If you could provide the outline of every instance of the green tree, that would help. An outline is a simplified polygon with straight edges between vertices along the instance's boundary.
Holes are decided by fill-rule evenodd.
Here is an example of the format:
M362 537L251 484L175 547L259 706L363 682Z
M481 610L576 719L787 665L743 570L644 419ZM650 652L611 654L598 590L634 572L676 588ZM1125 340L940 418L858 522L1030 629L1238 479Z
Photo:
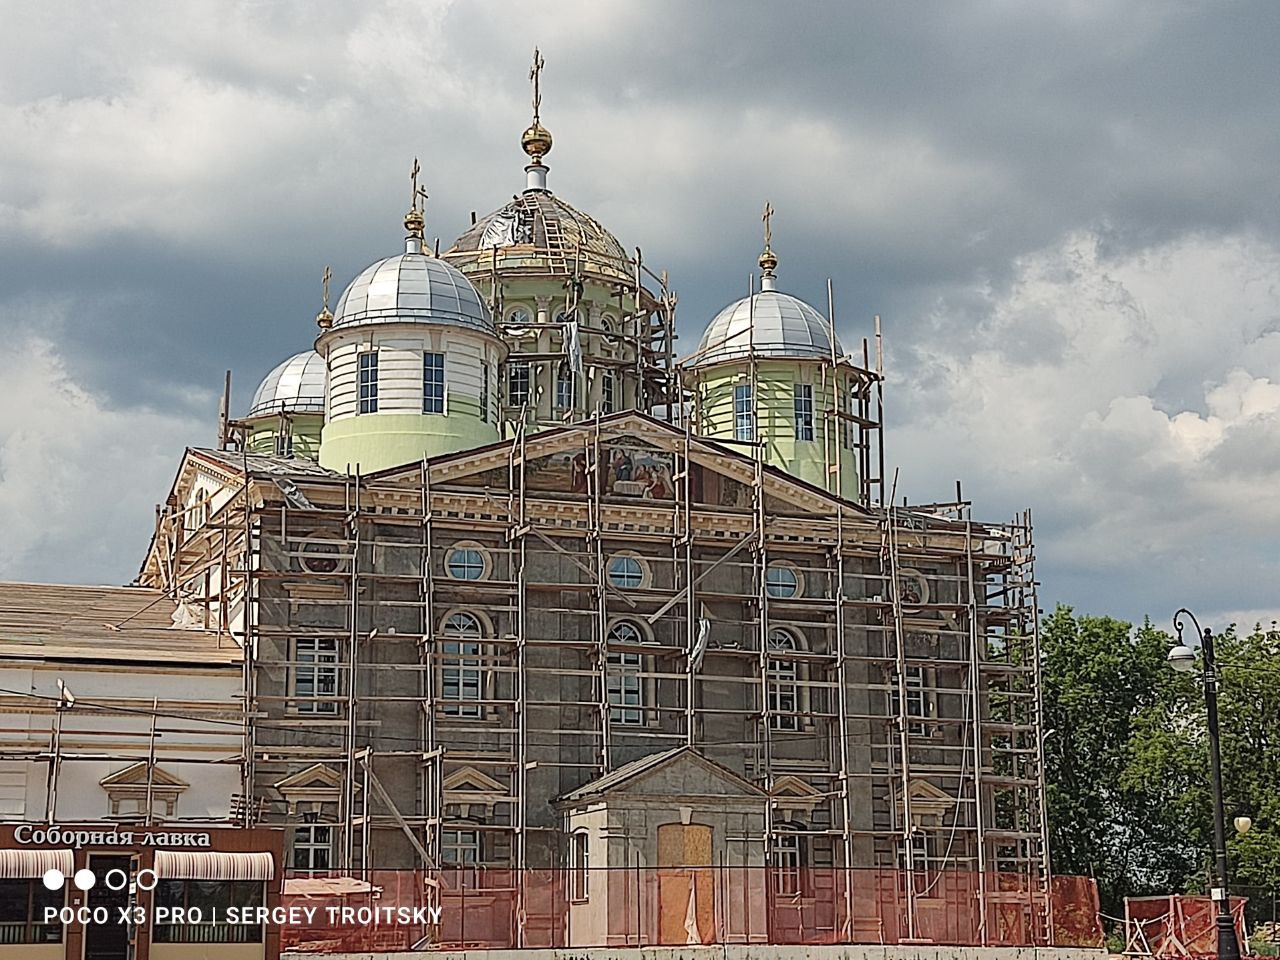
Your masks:
M1190 691L1190 681L1167 667L1168 638L1147 624L1135 631L1129 623L1108 617L1076 616L1070 608L1061 606L1043 621L1042 646L1046 736L1045 755L1051 851L1055 871L1096 877L1104 914L1120 916L1125 896L1167 891L1181 885L1196 855L1169 809L1185 784L1137 770L1134 746L1143 729L1174 712L1165 704L1182 702ZM1141 761L1156 765L1156 746L1174 748L1177 743L1161 739Z
M1212 807L1204 700L1198 674L1178 674L1166 664L1171 637L1147 623L1135 630L1127 623L1105 617L1078 616L1061 606L1042 625L1042 647L1046 730L1046 767L1052 855L1056 872L1088 874L1097 878L1104 912L1119 917L1125 896L1177 892L1204 892L1212 883ZM1256 629L1242 637L1232 628L1214 638L1220 670L1219 711L1227 820L1242 814L1253 818L1254 827L1243 837L1227 826L1233 884L1264 892L1280 889L1280 631Z

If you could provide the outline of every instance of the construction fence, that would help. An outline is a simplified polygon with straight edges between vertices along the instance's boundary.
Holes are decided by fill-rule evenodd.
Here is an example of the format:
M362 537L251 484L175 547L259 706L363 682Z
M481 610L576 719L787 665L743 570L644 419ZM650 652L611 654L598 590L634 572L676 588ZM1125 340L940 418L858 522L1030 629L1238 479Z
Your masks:
M414 949L499 949L754 943L797 945L930 943L972 946L1102 946L1095 882L1083 877L1055 877L1047 894L1018 874L945 870L932 873L870 868L677 867L522 870L476 867L432 871L371 871L366 874L299 874L286 880L283 906L312 906L316 921L282 927L282 948L318 953L385 952ZM391 915L411 918L415 907L428 922L396 922Z

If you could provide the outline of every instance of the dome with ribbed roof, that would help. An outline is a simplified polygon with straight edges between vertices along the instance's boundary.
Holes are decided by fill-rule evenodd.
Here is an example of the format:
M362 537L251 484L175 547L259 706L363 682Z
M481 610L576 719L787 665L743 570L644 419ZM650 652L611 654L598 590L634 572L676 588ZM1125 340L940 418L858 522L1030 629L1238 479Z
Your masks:
M343 292L337 303L332 323L332 329L368 324L409 321L459 326L494 333L494 327L489 309L474 286L457 268L441 259L410 249L405 253L379 260L362 271Z
M498 268L505 273L526 271L532 274L560 273L570 274L580 270L582 274L634 282L634 265L615 236L596 220L545 189L528 189L501 208L480 219L456 241L444 256L464 269L491 270L496 247Z
M297 354L280 363L269 373L256 390L248 413L249 417L282 413L323 413L325 406L325 360L312 349Z
M723 308L706 328L697 350L687 364L694 367L747 358L753 354L758 358L801 358L831 359L832 353L831 331L827 319L812 306L796 297L773 290L764 290L751 297L743 298ZM834 347L837 356L844 352L837 339Z

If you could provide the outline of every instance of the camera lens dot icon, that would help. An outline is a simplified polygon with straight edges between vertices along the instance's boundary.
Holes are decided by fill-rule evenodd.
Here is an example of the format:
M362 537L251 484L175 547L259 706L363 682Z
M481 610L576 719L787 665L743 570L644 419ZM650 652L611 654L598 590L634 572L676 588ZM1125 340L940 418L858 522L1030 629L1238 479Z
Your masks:
M48 870L43 874L42 881L45 888L51 891L56 891L61 890L64 886L66 879L65 875L59 869L53 868Z
M96 883L96 876L90 869L80 869L74 876L74 883L77 888L82 891L87 891L94 887Z

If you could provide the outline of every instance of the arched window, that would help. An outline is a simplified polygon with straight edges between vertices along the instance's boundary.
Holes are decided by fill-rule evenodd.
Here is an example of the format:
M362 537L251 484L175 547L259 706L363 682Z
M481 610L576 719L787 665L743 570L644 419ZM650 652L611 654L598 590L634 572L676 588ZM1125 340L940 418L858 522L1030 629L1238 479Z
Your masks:
M586 902L589 898L589 836L586 830L578 830L571 835L570 892L570 899L574 902Z
M568 363L562 363L558 369L556 383L556 408L562 411L571 411L575 405L575 374Z
M800 643L791 631L781 628L772 628L768 635L768 663L770 722L771 729L782 731L797 731L800 726L798 713L800 708L799 667L797 661L789 656L801 649Z
M444 702L442 710L446 715L477 717L482 713L481 703L483 683L480 640L483 635L482 623L475 615L464 612L455 612L446 619L443 630L444 641L441 645L441 697Z
M637 650L613 650L614 646L630 646L649 643L647 635L637 623L627 620L618 620L608 629L607 642L610 649L607 655L608 680L607 696L610 706L610 721L617 724L641 725L646 722L646 706L649 699L649 689L642 674L646 657Z
M794 897L801 893L803 886L803 873L806 862L805 838L801 832L805 829L802 824L785 822L775 825L772 874L774 894L778 896Z

